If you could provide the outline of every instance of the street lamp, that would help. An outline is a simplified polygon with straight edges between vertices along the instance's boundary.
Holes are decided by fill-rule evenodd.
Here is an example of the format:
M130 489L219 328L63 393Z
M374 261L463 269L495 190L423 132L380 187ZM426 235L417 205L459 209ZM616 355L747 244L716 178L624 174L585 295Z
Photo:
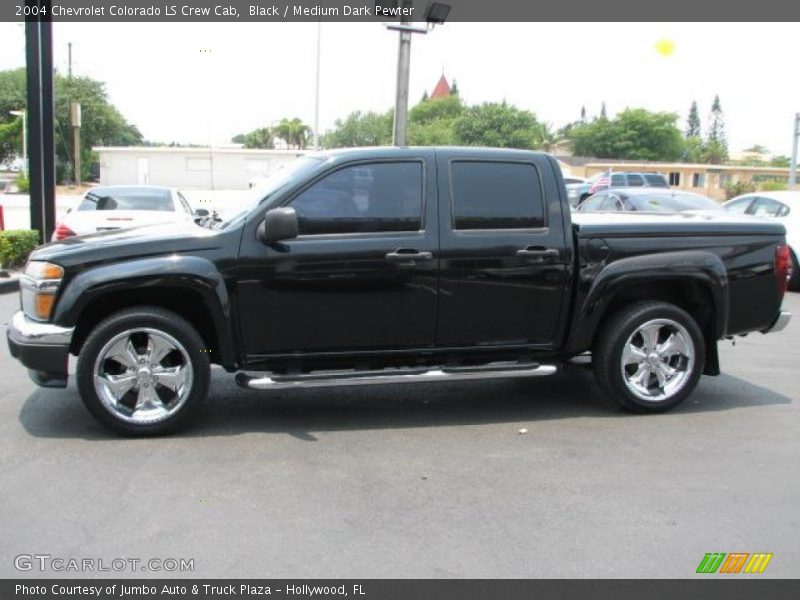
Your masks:
M393 134L393 142L395 146L406 146L407 140L408 105L410 70L411 35L415 33L426 34L438 24L444 24L451 9L451 5L435 2L431 2L425 12L426 27L417 27L408 22L414 0L376 0L376 8L385 9L394 9L400 14L401 22L397 25L386 25L387 29L398 31L399 37L396 95Z
M23 108L22 110L12 110L9 114L22 117L22 132L23 146L22 150L23 172L26 178L28 177L27 152L27 125L26 112Z

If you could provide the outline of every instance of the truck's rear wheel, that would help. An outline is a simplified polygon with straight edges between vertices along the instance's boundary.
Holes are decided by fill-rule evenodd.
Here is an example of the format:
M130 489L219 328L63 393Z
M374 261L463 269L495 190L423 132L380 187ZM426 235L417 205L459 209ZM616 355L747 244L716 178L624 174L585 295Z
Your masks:
M593 362L596 379L602 390L626 409L637 412L658 412L670 409L681 402L693 391L702 373L705 357L703 334L694 319L685 311L675 305L659 302L637 302L626 307L612 317L603 327L593 351Z
M144 307L121 311L102 321L87 339L81 351L77 368L77 381L80 395L89 412L103 424L116 432L127 435L155 435L173 431L187 420L207 394L210 376L209 356L202 339L193 327L177 314L156 307Z

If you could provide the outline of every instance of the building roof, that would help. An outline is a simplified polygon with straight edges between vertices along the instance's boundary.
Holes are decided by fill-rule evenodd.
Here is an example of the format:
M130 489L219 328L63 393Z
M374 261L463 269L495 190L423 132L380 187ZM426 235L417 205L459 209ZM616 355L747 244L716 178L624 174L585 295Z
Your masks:
M451 88L444 74L442 74L433 91L430 98L433 99L448 97L451 95Z

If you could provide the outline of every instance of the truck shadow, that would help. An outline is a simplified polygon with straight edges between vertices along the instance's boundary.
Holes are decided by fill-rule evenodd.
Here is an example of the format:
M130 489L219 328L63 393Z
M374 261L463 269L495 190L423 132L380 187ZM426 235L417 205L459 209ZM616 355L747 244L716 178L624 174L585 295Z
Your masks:
M248 433L285 433L302 440L317 441L314 432L456 426L582 418L669 418L680 415L791 403L791 398L729 375L703 379L694 394L684 403L666 415L636 416L623 412L601 394L590 372L574 367L561 374L543 379L395 385L261 392L239 389L228 375L220 372L213 378L210 394L197 419L175 437L231 436ZM19 416L21 424L33 436L47 438L120 439L94 421L82 405L72 382L67 390L36 389L26 401Z

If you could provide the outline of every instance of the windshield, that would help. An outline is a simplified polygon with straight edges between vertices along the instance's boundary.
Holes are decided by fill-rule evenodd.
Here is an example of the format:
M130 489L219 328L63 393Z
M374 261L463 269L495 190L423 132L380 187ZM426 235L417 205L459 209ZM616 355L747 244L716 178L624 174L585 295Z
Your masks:
M171 211L175 210L170 190L158 188L143 188L121 187L119 188L96 188L88 193L76 209L80 211L101 211L118 210L141 211Z
M292 162L280 166L276 172L260 181L258 186L254 187L244 198L228 205L217 226L221 228L227 227L231 223L242 218L254 208L267 199L297 175L309 171L321 163L324 158L316 157L302 157Z

